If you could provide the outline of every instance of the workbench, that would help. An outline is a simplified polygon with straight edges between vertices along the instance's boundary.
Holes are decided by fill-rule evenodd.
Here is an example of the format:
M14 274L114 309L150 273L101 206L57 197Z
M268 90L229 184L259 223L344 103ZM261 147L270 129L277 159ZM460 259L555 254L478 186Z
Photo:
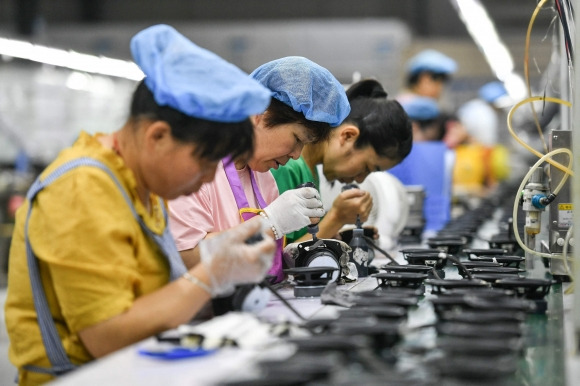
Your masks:
M247 378L255 375L255 363L266 358L288 357L287 344L271 344L266 347L244 348L226 347L211 355L175 361L166 361L143 356L138 353L139 348L155 342L155 337L144 341L97 360L72 373L62 377L52 384L61 386L80 385L210 385ZM545 314L529 314L526 319L524 329L524 347L516 374L505 385L535 385L570 386L576 384L571 380L566 381L566 363L574 365L567 354L572 349L565 344L571 342L571 325L565 321L566 311L564 304L571 304L571 295L563 295L563 285L554 284L546 298L549 307ZM304 318L309 319L336 317L343 307L321 304L320 298L294 298L291 285L279 287L279 293L295 307ZM278 299L273 296L267 306L257 314L261 320L276 323L285 320L300 324L300 318L292 312ZM407 329L432 323L436 318L428 300L430 296L428 288L425 295L421 298L417 307L409 311L407 322ZM377 287L377 280L370 276L342 286L341 290L352 291L368 291ZM454 267L447 267L446 279L460 278ZM428 328L419 339L429 339ZM377 258L376 265L383 264L387 261ZM568 369L568 376L575 376L574 372ZM406 339L417 339L417 336L407 336Z

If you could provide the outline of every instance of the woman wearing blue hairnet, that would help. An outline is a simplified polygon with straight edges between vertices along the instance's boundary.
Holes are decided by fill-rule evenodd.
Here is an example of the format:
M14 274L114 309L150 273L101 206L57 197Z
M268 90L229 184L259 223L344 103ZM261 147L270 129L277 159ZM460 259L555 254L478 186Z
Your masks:
M188 267L194 266L199 259L197 246L200 241L248 220L261 216L267 218L278 244L277 251L272 268L269 272L278 282L283 279L282 265L283 235L311 224L311 218L321 217L324 213L319 194L315 188L303 188L289 190L280 195L270 170L299 157L305 144L325 140L332 127L339 125L351 110L343 87L328 70L303 57L286 57L263 64L249 75L270 90L272 98L271 104L264 113L252 116L256 140L254 156L248 161L229 162L228 158L219 165L215 181L202 187L199 192L170 201L170 227L182 256Z
M133 57L146 76L134 92L129 118L121 129L110 134L81 133L74 145L60 153L34 183L17 215L11 250L5 315L10 344L9 358L19 371L19 384L28 385L44 383L89 361L189 321L211 297L226 293L237 284L261 281L271 265L275 249L275 241L264 233L262 241L249 246L244 241L262 229L257 220L201 244L201 263L191 270L186 269L168 230L164 199L171 199L194 192L213 179L218 162L226 156L236 160L249 158L253 150L253 128L249 116L262 113L270 103L270 92L259 83L231 64L192 43L169 26L159 25L140 32L130 41Z
M436 50L428 49L418 53L407 62L406 72L407 70L406 88L396 99L402 103L411 98L418 96L432 98L439 101L443 93L444 89L457 69L457 63L450 57Z
M322 172L327 181L332 182L350 183L355 182L362 183L371 172L387 170L400 162L409 154L412 144L411 122L400 104L394 100L387 99L387 94L379 82L372 79L365 79L350 86L346 92L351 106L351 111L342 124L332 130L329 140L305 146L300 158L272 171L281 193L301 183L312 181L319 187L318 165L322 166ZM329 211L320 222L318 236L322 238L333 238L344 225L354 223L358 214L362 222L366 221L374 204L369 192L358 189L349 189L336 196ZM288 242L304 241L311 238L305 227L287 236Z

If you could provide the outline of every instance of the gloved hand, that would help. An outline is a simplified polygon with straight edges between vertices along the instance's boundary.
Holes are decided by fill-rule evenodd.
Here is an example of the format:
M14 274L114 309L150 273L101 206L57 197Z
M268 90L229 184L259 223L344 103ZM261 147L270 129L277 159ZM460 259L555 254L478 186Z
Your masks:
M272 238L264 232L268 228L268 224L262 218L251 221L245 222L212 238L200 241L200 248L201 262L204 266L209 276L212 296L225 295L233 292L235 286L239 284L258 283L263 279L272 265L276 244ZM261 231L263 240L251 245L245 243L246 239Z
M314 188L309 187L305 187L286 191L282 194L268 206L264 210L276 231L278 238L282 238L286 234L300 229L312 223L310 218L322 217L324 213L323 205L318 191Z

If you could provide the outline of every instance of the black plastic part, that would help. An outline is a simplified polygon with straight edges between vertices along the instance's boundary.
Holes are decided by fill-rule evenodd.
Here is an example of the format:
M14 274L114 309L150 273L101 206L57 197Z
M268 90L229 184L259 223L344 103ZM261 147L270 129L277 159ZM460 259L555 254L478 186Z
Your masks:
M525 262L525 257L520 256L506 255L482 255L478 256L474 256L470 257L470 262L495 262L507 267L519 268L521 263Z
M422 285L424 280L427 278L427 274L422 273L402 272L397 273L381 272L382 273L373 274L372 277L376 278L379 286L397 287L418 288Z
M456 280L444 280L432 279L428 279L424 282L432 287L432 292L436 294L442 294L446 289L465 288L482 288L489 287L490 284L482 280L476 279L468 280L470 279Z
M504 249L494 248L487 248L489 249L481 248L467 248L462 250L462 252L468 256L471 260L471 255L478 256L489 256L504 255L508 253L508 250Z
M410 265L425 265L434 268L438 270L443 270L447 263L447 254L441 251L437 252L423 252L409 253L404 256Z
M294 267L296 268L285 269L284 272L289 275L293 275L297 285L311 286L316 285L326 285L330 281L333 272L338 269L334 267Z
M348 244L349 244L352 238L353 234L353 229L349 229L341 232L339 234L341 237L342 241L343 241ZM363 227L363 235L371 238L374 236L374 228L367 228Z
M522 278L515 278L511 279L503 279L496 281L493 285L496 287L515 290L516 296L528 299L543 299L548 293L551 287L555 282L554 280L544 279Z

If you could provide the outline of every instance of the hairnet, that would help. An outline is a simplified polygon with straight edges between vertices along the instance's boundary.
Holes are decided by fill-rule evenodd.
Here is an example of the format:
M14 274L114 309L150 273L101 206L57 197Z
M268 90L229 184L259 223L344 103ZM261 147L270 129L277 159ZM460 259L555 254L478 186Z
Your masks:
M417 120L422 120L420 121L435 119L440 115L440 111L437 103L434 99L426 97L414 97L401 101L401 105L411 120Z
M303 57L289 56L263 64L249 75L271 90L272 97L291 107L296 111L301 113L309 120L328 123L332 126L339 126L350 112L350 106L344 88L328 70L313 62Z
M454 60L438 51L429 49L431 50L425 50L419 53L410 59L407 64L407 70L409 74L415 74L424 71L429 71L435 73L444 74L448 75L454 73L457 69L457 65Z
M457 111L457 116L466 129L468 133L476 139L476 140L484 145L489 146L496 145L498 133L498 118L492 107L487 103L480 99L474 99L462 105Z
M138 33L132 38L130 46L134 60L145 74L145 83L152 92L157 103L161 105L167 105L193 117L222 122L236 122L244 120L250 115L262 113L270 103L270 92L240 69L211 52L194 44L169 25L155 25Z
M500 98L508 95L503 83L498 81L493 81L495 82L490 82L484 85L479 89L478 93L481 99L485 100L489 103L493 103Z

